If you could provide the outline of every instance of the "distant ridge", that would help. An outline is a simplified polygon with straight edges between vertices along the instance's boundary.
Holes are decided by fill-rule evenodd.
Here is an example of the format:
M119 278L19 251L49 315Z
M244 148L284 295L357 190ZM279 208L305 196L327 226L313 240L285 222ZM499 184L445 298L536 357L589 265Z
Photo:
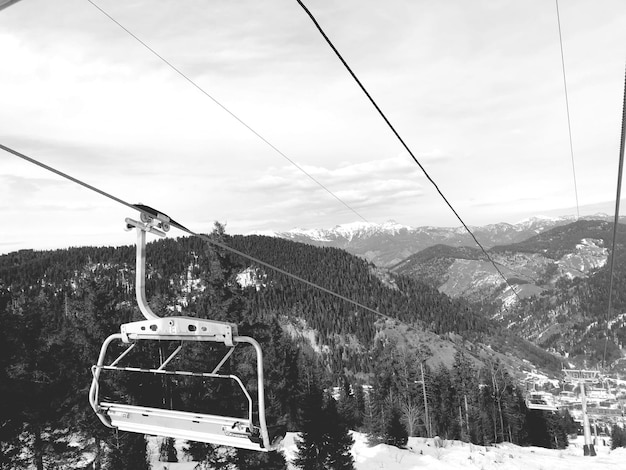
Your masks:
M261 231L252 234L276 237L313 245L340 248L365 259L381 267L391 267L401 262L410 256L432 246L443 244L453 247L466 247L475 248L475 243L463 227L435 227L431 226L411 227L390 220L383 223L356 222L338 225L330 229L314 228L295 228L285 232ZM470 227L477 238L486 248L519 243L550 229L576 221L576 216L561 216L557 217L537 216L522 220L514 224L501 223ZM603 213L579 218L583 220L612 220L612 216Z

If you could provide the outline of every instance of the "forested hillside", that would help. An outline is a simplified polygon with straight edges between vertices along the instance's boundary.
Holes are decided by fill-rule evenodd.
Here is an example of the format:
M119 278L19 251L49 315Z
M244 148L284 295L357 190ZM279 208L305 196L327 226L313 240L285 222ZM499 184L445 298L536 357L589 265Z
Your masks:
M554 228L518 243L507 245L501 245L490 249L494 252L506 252L541 253L550 258L557 260L572 252L582 239L593 239L602 240L604 247L611 246L613 235L613 223L603 220L578 220L578 221L559 227ZM618 223L618 246L623 247L626 237L626 225Z
M453 300L421 282L406 277L390 275L361 259L335 248L319 248L268 237L251 236L247 237L234 237L230 240L233 246L263 260L268 260L271 264L376 310L385 315L438 334L457 333L469 339L475 338L489 331L488 322L467 303L461 300ZM280 274L264 269L262 275L264 282L272 288L248 290L249 297L259 312L274 315L289 312L291 316L301 317L313 328L319 332L321 343L335 346L333 338L337 335L352 334L366 346L372 346L376 331L375 324L379 319L372 313Z
M609 257L613 236L613 224L604 220L581 220L548 230L521 242L489 249L489 254L518 293L514 297L493 266L479 250L469 247L434 246L412 256L392 268L394 272L418 279L455 298L480 299L482 311L512 332L560 355L579 365L594 365L604 360L616 367L624 368L621 349L625 343L624 326L626 307L623 293L626 286L626 276L624 268L626 239L626 226L618 224L612 312L608 312L609 280ZM606 341L607 321L609 337Z
M576 278L584 278L591 276L608 262L609 251L612 241L613 224L603 220L580 220L575 222L548 230L519 243L491 247L488 251L492 262L477 248L439 245L423 250L392 267L393 272L421 280L453 298L460 298L481 303L487 307L485 313L490 317L508 316L517 309L520 300L544 295L558 284ZM617 254L622 251L626 237L626 226L618 225ZM514 286L515 294L509 286ZM508 283L504 282L503 275Z
M516 333L532 340L541 346L569 356L571 362L579 364L601 365L605 359L608 367L617 367L623 371L622 354L620 350L626 343L626 298L623 290L626 285L626 274L624 267L626 256L618 251L615 263L614 284L612 295L612 307L610 313L608 307L610 278L608 266L603 267L590 277L569 279L564 278L538 296L526 299L508 313L503 316L502 323Z
M529 442L527 411L513 377L495 355L473 358L459 351L488 351L477 346L482 340L504 351L531 347L508 334L500 345L492 340L499 331L465 302L453 300L415 280L388 274L341 250L313 247L266 237L228 237L219 226L211 236L231 246L404 322L407 336L421 332L453 338L459 349L454 359L466 379L455 378L445 366L430 367L425 361L438 351L385 334L390 325L364 310L272 271L256 266L194 238L160 240L147 245L147 291L151 308L161 316L182 314L237 323L240 334L252 336L261 343L264 353L269 420L293 430L314 425L299 410L317 406L336 416L339 424L368 432L374 440L399 442L398 430L414 435L439 435L462 438L479 443L508 440L520 443ZM41 468L88 460L103 468L145 468L145 442L141 436L113 433L98 421L86 401L93 366L103 340L126 322L142 319L134 301L134 247L104 248L87 247L43 252L23 251L0 257L0 468ZM154 406L180 406L235 413L244 405L234 397L232 388L203 381L175 382L112 372L106 381L107 393L114 398ZM249 383L255 376L249 351L237 349L224 368ZM179 366L214 364L221 352L214 348L192 348L181 356ZM284 459L260 461L245 450L223 457L240 461L239 469L263 465L267 468L284 468ZM171 345L161 344L139 350L135 357L148 363L167 353ZM329 392L340 385L336 412L328 395L317 405L312 405L313 385ZM189 445L190 456L208 461L222 455L205 446ZM413 385L423 378L428 392L429 419L425 420L422 388ZM310 335L293 335L298 328ZM540 360L551 360L534 350Z
M578 364L601 365L606 358L607 365L623 368L621 348L626 340L625 326L626 299L623 292L626 282L625 262L626 226L619 224L615 254L611 313L608 311L609 289L610 284L608 250L611 246L613 234L613 224L602 221L579 221L573 224L551 230L518 244L492 249L498 252L520 252L540 254L555 260L551 275L541 275L543 291L538 295L526 299L503 314L502 322L508 328L544 347L569 356L571 361ZM584 266L587 262L583 255L577 258L572 255L586 240L589 245L591 240L595 240L596 245L604 248L606 255L599 268L589 269ZM568 263L579 270L578 274L570 268L564 276L563 265Z

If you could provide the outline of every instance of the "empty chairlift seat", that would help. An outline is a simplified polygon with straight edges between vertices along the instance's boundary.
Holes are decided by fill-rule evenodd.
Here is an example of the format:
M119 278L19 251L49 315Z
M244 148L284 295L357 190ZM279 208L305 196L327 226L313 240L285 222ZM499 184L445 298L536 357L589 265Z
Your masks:
M254 450L258 450L262 443L259 428L250 425L249 421L245 419L161 409L102 402L100 406L101 411L108 416L111 426L120 430L145 434L170 437L181 439Z

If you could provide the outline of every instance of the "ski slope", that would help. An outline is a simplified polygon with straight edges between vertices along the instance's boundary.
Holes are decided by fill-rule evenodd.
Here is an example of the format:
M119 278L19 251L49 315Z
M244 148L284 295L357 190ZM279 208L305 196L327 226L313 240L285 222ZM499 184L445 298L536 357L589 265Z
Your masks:
M506 443L491 447L478 446L457 441L443 441L443 447L436 447L434 439L410 438L407 450L386 445L368 446L365 435L354 432L355 443L352 450L357 470L519 470L601 470L624 469L626 460L626 448L621 448L611 451L608 446L596 447L597 457L583 457L582 441L578 440L570 444L569 448L564 450L553 450L536 447L521 447ZM178 455L181 462L171 463L152 461L152 469L157 470L193 470L196 462L185 462L183 453L179 451ZM292 461L297 451L296 443L297 433L288 433L283 443L283 451L288 461ZM151 442L152 455L158 456L156 442ZM290 463L289 470L296 470Z

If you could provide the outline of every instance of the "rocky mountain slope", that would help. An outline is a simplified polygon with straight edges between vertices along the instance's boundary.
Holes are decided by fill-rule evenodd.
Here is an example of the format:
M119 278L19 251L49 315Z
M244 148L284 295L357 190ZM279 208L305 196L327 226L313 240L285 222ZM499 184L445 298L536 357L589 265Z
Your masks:
M472 229L515 292L507 284L491 263L464 231L459 229L426 227L414 228L402 226L391 222L381 225L363 223L338 226L330 230L297 230L273 235L317 246L336 246L387 268L392 272L418 280L453 298L464 299L479 306L484 315L522 337L562 355L582 358L580 364L591 357L603 357L604 342L599 343L608 296L606 276L610 245L612 240L612 217L603 214L574 221L566 216L556 219L532 218L518 224L498 224ZM620 361L622 355L618 346L626 342L618 332L626 311L626 304L623 310L616 311L609 320L615 337L609 347L614 361ZM625 242L620 237L618 251Z
M412 256L393 267L392 271L419 279L454 298L460 297L481 303L486 314L510 330L539 345L569 357L579 359L578 365L590 361L594 364L605 358L604 350L606 344L611 362L621 361L620 346L626 342L623 331L626 304L621 300L624 286L623 248L626 244L626 227L619 225L614 294L614 311L607 317L608 295L608 269L609 251L612 241L613 224L602 220L580 221L549 230L516 244L493 247L487 251L517 293L513 292L480 250L466 247L457 248L440 245L432 247ZM602 340L608 319L610 341Z
M391 221L381 224L360 222L340 225L330 229L295 229L285 232L265 232L257 234L283 238L316 246L326 246L344 249L351 253L364 258L380 267L390 267L427 248L441 244L453 247L476 246L474 241L463 227L434 227L430 226L412 227L402 225ZM574 217L560 217L554 218L534 217L515 224L503 223L470 227L472 231L481 244L487 248L521 242L538 234L555 227L565 225L574 221ZM609 216L600 214L589 219L610 220Z
M419 279L452 297L462 297L475 301L501 301L506 307L522 298L539 294L562 278L570 279L587 276L606 264L609 253L611 223L603 221L580 221L549 230L519 243L492 247L488 251L491 258L516 292L510 289L494 266L478 248L441 246L434 246L412 256L392 267L392 271Z

